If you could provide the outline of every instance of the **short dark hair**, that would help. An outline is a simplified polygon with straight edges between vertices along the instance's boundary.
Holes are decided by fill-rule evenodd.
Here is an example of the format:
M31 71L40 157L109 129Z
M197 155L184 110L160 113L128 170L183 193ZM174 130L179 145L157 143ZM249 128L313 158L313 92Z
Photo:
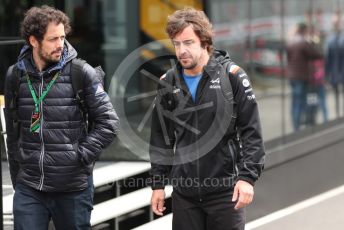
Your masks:
M307 33L305 32L307 32L309 28L307 24L303 22L301 22L297 24L297 32L298 34L302 34L303 35Z
M29 36L33 36L40 42L42 41L46 32L49 23L53 22L57 24L57 25L61 23L64 25L64 30L67 35L71 30L70 21L68 17L61 11L46 5L39 7L33 7L28 10L25 14L25 16L21 24L21 30L20 28L21 35L26 41L30 46L29 40Z
M201 42L201 46L204 48L207 47L208 54L213 51L213 36L212 25L207 17L203 11L190 8L185 8L180 10L175 11L172 15L168 16L166 31L170 39L173 39L177 34L181 32L187 27L191 25L195 33L199 38Z

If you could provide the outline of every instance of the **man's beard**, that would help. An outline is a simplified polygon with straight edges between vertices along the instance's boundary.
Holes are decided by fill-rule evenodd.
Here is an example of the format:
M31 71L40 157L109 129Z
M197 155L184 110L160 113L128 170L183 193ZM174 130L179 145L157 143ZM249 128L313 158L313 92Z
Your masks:
M193 69L197 66L197 62L194 61L192 62L188 65L184 66L186 65L180 64L182 65L184 69Z
M59 62L61 58L61 57L57 59L52 58L53 53L57 51L58 50L53 51L50 55L46 53L45 54L40 46L38 53L39 56L41 60L43 60L46 64L47 65L55 64Z
M193 58L191 58L191 63L187 64L188 65L183 64L183 63L180 59L179 61L183 68L186 69L194 69L197 65L198 64L196 60Z

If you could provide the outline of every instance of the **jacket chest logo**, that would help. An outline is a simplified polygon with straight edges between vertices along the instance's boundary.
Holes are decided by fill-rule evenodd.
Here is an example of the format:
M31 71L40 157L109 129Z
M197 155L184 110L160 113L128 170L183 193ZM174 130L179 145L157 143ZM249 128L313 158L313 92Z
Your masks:
M209 82L213 83L209 86L209 89L220 89L221 88L220 83L220 78L216 78L218 79L214 79Z
M180 92L181 91L180 88L176 88L174 89L173 90L173 94L176 94Z

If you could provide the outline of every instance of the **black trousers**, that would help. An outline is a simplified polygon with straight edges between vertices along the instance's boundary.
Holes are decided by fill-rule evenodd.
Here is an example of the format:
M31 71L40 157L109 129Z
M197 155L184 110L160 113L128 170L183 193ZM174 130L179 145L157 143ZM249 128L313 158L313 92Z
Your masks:
M173 222L173 230L245 230L245 209L234 210L234 207L236 203L231 201L232 197L232 193L222 193L217 196L210 199L206 199L201 201L194 200L183 196L173 191L172 198Z

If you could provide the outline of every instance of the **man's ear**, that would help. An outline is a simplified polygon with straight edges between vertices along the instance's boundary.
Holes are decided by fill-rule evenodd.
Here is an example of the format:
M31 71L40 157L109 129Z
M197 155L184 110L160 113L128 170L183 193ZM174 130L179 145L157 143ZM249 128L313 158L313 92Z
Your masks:
M206 44L201 44L201 47L208 52L208 46L210 45Z
M38 41L32 34L29 38L30 45L34 48L38 47Z

